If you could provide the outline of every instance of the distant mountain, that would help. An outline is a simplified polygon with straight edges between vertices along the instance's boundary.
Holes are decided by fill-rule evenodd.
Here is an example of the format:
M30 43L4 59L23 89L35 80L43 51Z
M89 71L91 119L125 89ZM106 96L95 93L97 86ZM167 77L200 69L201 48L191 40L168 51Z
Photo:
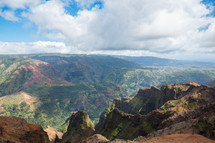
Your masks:
M123 59L130 61L147 66L165 66L182 67L199 68L215 68L215 63L213 62L205 62L191 61L181 60L177 60L162 58L155 57L149 56L142 56L138 57L132 56L113 56L118 58Z

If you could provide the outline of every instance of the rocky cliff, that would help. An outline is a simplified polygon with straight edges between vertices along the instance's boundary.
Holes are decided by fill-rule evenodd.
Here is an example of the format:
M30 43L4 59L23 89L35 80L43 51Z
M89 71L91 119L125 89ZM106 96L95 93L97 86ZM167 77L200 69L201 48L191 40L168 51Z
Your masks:
M0 117L0 142L14 143L49 143L49 141L48 137L46 133L40 125L32 124L27 123L25 120L17 117Z
M163 86L159 89L153 87L149 89L141 90L138 93L135 97L128 99L127 103L121 101L123 104L117 103L117 107L128 113L129 112L135 114L127 114L122 112L117 109L112 110L107 116L105 120L97 127L96 132L103 135L109 139L112 140L116 138L125 139L133 139L139 136L145 136L152 137L165 135L169 134L184 133L196 133L201 134L208 137L214 137L215 126L215 111L213 110L215 107L215 88L210 87L193 83L186 84L179 84L169 85ZM157 109L147 114L146 113L152 109ZM133 113L134 109L136 109L138 114ZM162 105L161 103L165 101L167 102ZM124 104L128 105L123 108ZM146 95L149 99L145 98Z

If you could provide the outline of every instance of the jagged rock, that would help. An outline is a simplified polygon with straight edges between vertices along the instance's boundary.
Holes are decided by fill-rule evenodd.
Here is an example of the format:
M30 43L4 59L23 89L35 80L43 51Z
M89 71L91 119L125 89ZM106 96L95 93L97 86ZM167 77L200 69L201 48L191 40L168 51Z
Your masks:
M52 143L53 143L57 140L58 140L62 139L63 133L59 132L55 129L49 126L48 126L46 130L45 128L45 133L46 131L49 138L49 141Z
M78 143L84 140L88 137L92 136L94 133L94 126L90 119L88 115L85 111L79 111L74 113L73 113L70 119L70 121L69 125L67 129L67 132L63 135L62 142L63 143Z
M23 119L16 117L0 117L0 142L5 143L3 142L12 143L49 143L49 141L48 137L46 133L40 125L34 124L30 124L28 123Z
M181 98L186 95L186 93L196 87L197 87L201 86L196 83L192 82L188 83L182 84L174 84L164 85L160 88L153 87L145 89L140 89L137 94L133 97L125 98L118 98L116 99L111 103L109 105L102 114L101 114L99 123L96 127L100 125L105 119L108 114L109 113L115 108L117 108L122 111L126 113L133 114L146 114L154 110L159 108L165 103L170 100L176 100Z

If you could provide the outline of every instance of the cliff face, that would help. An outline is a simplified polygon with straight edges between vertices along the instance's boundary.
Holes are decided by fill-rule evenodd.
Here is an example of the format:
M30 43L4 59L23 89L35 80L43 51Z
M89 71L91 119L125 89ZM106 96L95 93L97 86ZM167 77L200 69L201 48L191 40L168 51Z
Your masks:
M204 135L208 137L214 137L215 125L215 111L213 110L215 107L215 88L207 87L209 86L198 85L194 83L187 84L182 84L168 85L164 86L159 89L152 88L140 91L137 95L126 104L131 107L138 107L139 113L144 113L150 111L144 109L151 109L159 107L158 109L144 115L138 114L133 115L131 114L126 114L121 111L117 109L112 110L107 116L105 120L98 126L96 132L101 134L111 140L116 138L127 139L133 139L139 136L146 136L151 137L179 133L198 133ZM148 100L142 100L145 96L150 94L150 95ZM117 107L122 107L125 102L122 104L117 103ZM131 112L134 108L127 108L127 112ZM160 105L162 102L167 100L166 104ZM138 104L130 104L136 100ZM157 99L153 102L151 101L157 97ZM138 105L143 105L142 107ZM140 100L135 99L136 98Z
M132 140L137 137L140 136L145 136L150 133L155 131L160 122L161 122L171 116L173 114L170 112L161 112L155 111L151 114L146 116L145 115L135 114L137 115L128 114L118 110L119 109L114 109L113 111L109 113L104 122L96 129L96 133L101 134L111 140L116 139L114 138L123 139L127 139Z
M107 115L115 108L117 108L122 111L126 113L133 114L146 114L154 110L159 108L165 103L170 100L176 100L186 95L186 93L193 89L194 88L199 86L198 84L190 82L191 83L181 84L175 84L165 85L160 88L153 87L145 89L140 89L137 94L133 97L125 98L118 98L116 99L111 103L109 105L105 110L100 117L99 125L103 122Z
M44 131L42 127L40 125L32 124L27 123L25 120L17 117L0 117L0 142L6 142L25 143L31 143L29 142L36 143L49 143L49 140L47 135Z
M69 125L67 129L67 132L63 135L62 142L63 143L76 143L80 142L88 137L92 136L94 133L94 126L90 119L88 115L85 111L79 111L77 112L72 114Z

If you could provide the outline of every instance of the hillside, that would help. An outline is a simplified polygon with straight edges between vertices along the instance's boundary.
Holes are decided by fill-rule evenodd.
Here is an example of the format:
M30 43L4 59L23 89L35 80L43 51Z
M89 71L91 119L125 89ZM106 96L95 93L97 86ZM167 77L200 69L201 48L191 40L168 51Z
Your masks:
M141 67L136 63L127 61L122 59L114 58L110 56L87 55L44 55L46 56L40 55L36 56L32 55L34 56L29 56L33 59L34 59L46 62L52 65L59 71L61 75L60 76L67 81L75 83L79 83L81 82L88 83L92 83L104 81L111 81L116 82L121 79L121 75L132 69L137 69Z
M71 112L82 110L86 110L95 124L99 121L99 116L108 104L116 98L126 97L134 95L138 90L140 88L144 88L152 86L159 86L163 84L194 81L200 84L204 84L214 79L215 79L215 70L211 69L199 69L168 67L148 67L142 66L136 63L108 56L88 55L60 55L48 54L46 55L35 55L13 56L0 56L0 115L7 116L16 116L21 117L32 123L36 123L41 125L45 128L49 126L56 128L60 131L65 131Z

